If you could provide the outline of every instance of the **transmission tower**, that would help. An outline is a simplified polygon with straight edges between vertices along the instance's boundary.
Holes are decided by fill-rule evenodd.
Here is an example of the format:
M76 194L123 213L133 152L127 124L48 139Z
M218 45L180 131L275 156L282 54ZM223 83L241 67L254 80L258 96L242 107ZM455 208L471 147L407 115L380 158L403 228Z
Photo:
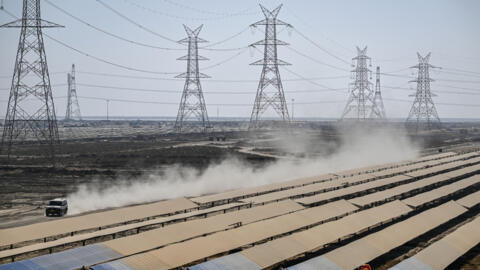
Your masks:
M178 60L187 60L187 72L176 76L176 78L185 78L185 83L175 124L175 129L180 132L182 131L185 121L192 115L196 117L201 123L205 132L210 126L204 98L200 81L200 78L209 78L209 76L199 72L199 60L208 60L207 58L198 55L198 43L208 42L207 41L198 37L203 25L199 26L197 29L193 30L184 25L184 27L188 37L179 41L179 43L188 43L188 55L177 59Z
M52 162L54 162L54 153L55 145L59 143L59 138L54 105L43 40L42 28L63 27L59 25L48 21L42 20L40 14L40 0L24 0L23 4L22 19L0 26L8 28L21 28L19 43L11 86L2 138L2 150L6 150L8 157L10 157L12 144L18 140L22 141L31 139L35 139L42 143L47 144L49 149L47 155L51 157Z
M380 76L380 68L378 65L376 68L376 76L375 91L373 100L373 104L370 116L370 118L385 119L386 115L382 97L381 93Z
M82 120L81 116L80 109L78 102L76 87L75 66L76 65L72 64L72 69L71 73L67 74L68 91L67 96L67 106L65 118L66 121L77 120Z
M265 19L251 25L252 27L265 26L265 39L249 45L253 47L260 46L264 46L264 58L253 63L250 65L259 65L263 66L255 100L251 116L249 128L252 129L258 128L260 123L260 118L265 111L271 106L281 118L283 124L290 124L290 119L280 76L279 65L290 65L287 63L277 58L277 45L289 45L286 43L277 39L277 26L284 26L291 27L291 25L276 18L282 6L282 5L271 11L260 5Z
M368 67L367 61L371 61L371 58L366 55L367 49L366 46L363 50L357 47L357 56L353 59L355 69L351 71L355 81L351 84L352 88L350 92L350 95L343 113L341 117L341 120L348 118L359 120L367 120L370 116L373 105L374 92L372 88L373 84L368 80L371 75L371 71Z
M432 96L436 96L431 92L430 82L435 81L430 78L429 71L430 68L436 68L429 63L431 53L429 53L424 57L417 53L419 64L410 68L418 68L418 75L416 79L409 82L417 82L417 87L416 94L410 96L416 96L414 101L407 120L407 124L416 124L417 129L421 125L425 125L429 128L435 126L440 126L440 119L438 115L433 101Z

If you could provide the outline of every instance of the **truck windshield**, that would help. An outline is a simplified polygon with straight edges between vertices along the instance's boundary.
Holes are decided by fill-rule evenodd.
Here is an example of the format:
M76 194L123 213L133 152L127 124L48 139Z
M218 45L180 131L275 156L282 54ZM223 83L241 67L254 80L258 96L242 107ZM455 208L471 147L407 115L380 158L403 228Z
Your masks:
M56 206L61 206L62 205L62 201L51 201L50 200L49 205Z

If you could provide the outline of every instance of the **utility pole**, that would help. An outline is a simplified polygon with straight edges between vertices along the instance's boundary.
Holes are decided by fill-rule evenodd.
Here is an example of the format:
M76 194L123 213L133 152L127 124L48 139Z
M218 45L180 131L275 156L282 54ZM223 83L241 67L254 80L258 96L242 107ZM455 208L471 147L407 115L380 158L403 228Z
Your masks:
M259 65L263 67L251 116L249 129L256 129L260 127L260 118L265 111L271 106L281 118L282 123L287 125L290 123L290 119L287 106L285 99L283 87L280 76L279 65L289 65L288 63L277 58L277 45L289 45L286 43L277 39L277 26L282 26L291 27L291 25L276 18L282 6L282 5L271 11L260 5L265 19L251 25L252 27L265 26L265 39L249 45L253 47L260 46L264 46L264 58L253 63L250 65Z
M418 130L421 125L425 125L429 128L436 126L440 126L441 122L436 110L432 97L435 96L431 91L430 84L434 80L430 78L429 71L430 68L435 68L433 65L429 64L431 53L429 53L423 58L418 52L417 55L419 62L416 66L410 67L418 69L418 75L416 79L409 82L417 82L417 87L416 94L410 96L415 96L415 99L411 108L407 121L407 125L414 124Z
M42 28L64 27L48 21L41 20L40 0L23 0L22 19L17 20L0 26L4 28L21 28L20 37L15 66L7 108L1 146L6 151L8 158L10 157L12 145L16 140L23 141L34 137L40 143L48 145L48 150L46 155L50 157L53 165L55 164L55 147L59 142L59 137L56 117L43 39Z
M211 127L210 124L207 112L204 98L200 81L200 78L209 78L209 76L199 72L199 60L208 60L207 58L198 55L198 43L208 42L207 41L198 37L203 25L193 30L184 25L184 27L188 37L179 41L179 43L184 43L188 44L188 55L178 58L178 60L183 60L187 61L187 72L176 76L176 78L185 78L185 83L176 120L175 125L175 129L179 132L181 132L187 119L192 115L200 121L205 132Z
M373 105L373 96L372 83L368 80L371 74L371 70L368 67L367 61L371 61L371 58L366 55L367 51L367 47L360 49L357 45L357 56L351 59L356 63L354 65L355 69L351 71L356 81L350 84L352 87L349 98L341 117L341 120L348 118L360 121L367 120L370 114L370 111Z
M295 99L293 98L291 99L292 103L292 113L291 120L294 121L294 105Z
M110 100L107 99L106 102L106 109L107 117L107 121L109 121L109 104Z
M67 74L68 91L67 94L67 106L65 118L66 121L77 120L82 120L80 109L78 101L76 87L75 66L76 65L72 64L72 69L71 73Z
M380 119L386 119L386 114L385 110L381 93L380 76L380 68L378 65L376 68L376 76L375 91L373 100L373 104L370 116L370 118L375 119L373 118Z

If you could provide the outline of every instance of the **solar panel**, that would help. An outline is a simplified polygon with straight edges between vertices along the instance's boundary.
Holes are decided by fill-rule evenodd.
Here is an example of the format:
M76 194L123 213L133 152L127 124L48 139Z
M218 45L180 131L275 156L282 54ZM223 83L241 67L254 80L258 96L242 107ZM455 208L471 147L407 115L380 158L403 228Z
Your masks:
M473 193L458 200L456 202L463 206L469 208L471 208L479 204L480 204L480 190L478 191Z
M158 224L186 219L192 217L200 215L207 215L211 213L229 209L239 207L247 203L233 203L201 210L192 211L166 217L161 217L141 222L133 223L126 225L119 226L87 233L78 234L73 236L64 237L56 240L34 244L18 248L0 251L0 258L8 258L17 256L23 254L29 253L54 247L63 246L73 243L98 238L104 236L109 236L117 233L126 232L131 230Z
M138 261L145 261L149 257L155 258L156 261L152 264L153 259L148 263L149 267L156 269L163 269L161 265L167 265L172 268L177 267L221 253L227 252L231 250L279 235L283 234L312 225L339 215L342 215L357 209L343 200L315 208L311 208L266 220L249 224L233 229L221 232L171 245L145 253L132 256L130 258L136 257ZM125 263L127 261L121 260Z
M208 261L200 265L206 269L217 261L225 261L225 258L231 256L239 256L236 254L241 254L252 262L264 269L273 267L279 263L289 259L294 258L305 253L314 251L320 249L325 245L347 236L376 225L382 222L386 222L392 219L408 213L411 209L399 201L395 201L378 207L354 213L335 221L328 222L303 231L297 232L290 235L269 241L265 243L256 245L243 251Z
M32 259L8 264L0 266L1 270L19 269L32 270L55 270L78 269L85 265L93 264L99 261L105 261L115 259L120 257L122 255L101 244L94 244L92 245L86 246L61 252L37 257Z
M295 200L295 201L304 205L309 205L323 202L339 198L346 196L355 194L371 189L378 188L396 183L400 183L410 179L410 177L403 175L399 175L391 177L382 179L344 188L322 193L315 195Z
M191 198L191 200L197 203L202 204L215 203L213 202L235 199L242 198L246 196L255 195L278 190L292 188L296 186L299 186L316 182L321 182L330 180L336 177L336 175L328 174L318 176L303 178L277 183L270 184L256 187L252 187L239 189L221 193Z
M330 269L353 269L376 258L405 243L421 235L462 214L468 210L452 201L428 210L427 210L405 220L389 226L378 232L374 233L322 255L288 268L292 270L297 270L312 269L312 267L318 267L315 269L325 269L321 264L326 263L325 268L330 267Z
M70 233L84 230L97 228L145 218L163 215L191 209L198 207L196 204L185 198L181 198L159 202L129 207L122 208L74 217L59 219L59 220L40 223L0 230L0 246L9 245L31 240L41 239L47 237Z
M331 181L314 184L308 185L286 190L276 192L268 193L263 195L252 197L247 198L241 201L256 204L261 204L265 203L293 197L307 194L311 194L315 192L320 192L325 190L329 190L343 186L343 179L336 179Z
M480 216L469 222L421 251L414 256L408 259L403 261L391 268L393 270L427 269L445 269L458 258L480 243Z
M283 201L279 203L274 203L263 206L250 208L202 219L198 219L174 224L164 227L125 237L103 242L100 246L117 254L117 258L140 252L205 234L224 230L231 227L233 223L240 222L244 224L284 214L303 209L300 205L292 201ZM28 262L36 262L37 258L52 261L50 267L65 266L60 260L57 264L56 258L64 258L74 264L76 264L75 256L82 258L81 254L86 250L88 251L90 246L86 246L57 253L46 255L28 260ZM111 260L111 258L106 259L102 257L93 257L86 265L96 264ZM80 255L62 257L64 254L77 254L78 251Z
M189 267L190 270L258 270L262 269L262 268L244 256L240 253L235 253L230 255L221 257L217 259L208 261L204 263Z
M352 199L348 200L353 204L361 206L365 206L370 205L374 203L384 201L390 198L395 198L407 193L432 185L449 180L451 179L444 174L440 174L433 176L429 177L406 184L401 185L381 191L370 194Z
M475 184L480 183L480 175L476 175L471 177L457 181L453 183L437 188L427 192L422 193L412 197L410 197L401 201L406 204L415 208L422 206L425 204L449 195L453 193L466 188Z
M190 199L193 201L200 204L207 204L226 200L241 199L247 196L252 196L260 195L267 192L277 191L283 189L287 189L299 186L330 180L336 178L337 176L333 174L327 174L325 175L303 178L256 187L252 187L234 190L216 194L202 196ZM450 157L456 159L462 155L457 155L454 151L426 156L415 160L398 162L351 170L335 173L342 176L355 175L362 171L367 172L372 171L372 174L379 177L384 177L406 171L400 167L409 165L408 170L416 169L425 167L425 165L414 163L421 163L433 160L439 160ZM395 169L386 170L383 169L388 168L392 168L396 167Z

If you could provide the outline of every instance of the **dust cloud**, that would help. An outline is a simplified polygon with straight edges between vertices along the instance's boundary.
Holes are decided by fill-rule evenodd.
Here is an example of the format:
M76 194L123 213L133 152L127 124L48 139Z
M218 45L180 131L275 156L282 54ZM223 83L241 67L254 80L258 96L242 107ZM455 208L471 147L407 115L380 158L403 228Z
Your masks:
M135 179L117 179L114 185L104 186L99 182L79 186L77 191L67 196L69 203L69 214L76 214L89 211L174 198L184 196L188 197L225 191L238 188L256 186L297 178L317 175L331 172L416 158L419 154L420 147L409 139L404 130L396 128L358 128L342 129L339 143L334 152L326 156L289 159L281 159L262 168L255 168L237 159L230 158L201 170L179 166L173 166L161 172L144 175ZM321 143L308 136L297 136L295 140L287 137L282 138L282 150L291 151L297 153Z

